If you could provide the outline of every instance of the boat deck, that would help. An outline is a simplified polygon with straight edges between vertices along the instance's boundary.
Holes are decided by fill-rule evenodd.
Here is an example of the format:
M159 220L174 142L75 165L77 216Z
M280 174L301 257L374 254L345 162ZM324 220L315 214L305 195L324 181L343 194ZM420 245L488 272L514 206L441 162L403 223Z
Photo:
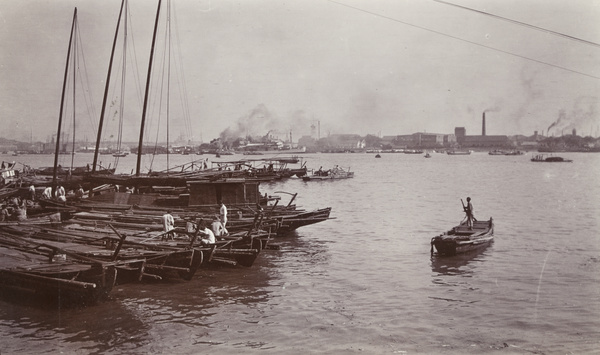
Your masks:
M464 223L458 226L453 228L452 232L456 235L471 235L486 231L489 229L489 221L474 221L473 224L473 228L471 229Z

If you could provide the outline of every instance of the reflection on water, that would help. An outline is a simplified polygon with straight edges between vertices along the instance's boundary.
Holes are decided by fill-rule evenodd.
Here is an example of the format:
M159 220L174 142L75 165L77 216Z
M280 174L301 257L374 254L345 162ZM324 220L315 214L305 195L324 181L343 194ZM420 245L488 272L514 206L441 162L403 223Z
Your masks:
M431 266L433 273L434 281L436 276L444 275L449 276L458 275L467 276L475 271L476 268L480 266L479 264L485 261L485 257L493 247L493 241L491 245L484 249L476 250L466 253L453 256L439 256L435 254L431 256Z
M337 165L351 167L356 177L326 184L309 184L296 179L261 185L261 193L279 191L298 192L295 204L308 209L332 207L332 220L301 228L294 235L272 241L280 250L264 250L252 267L200 270L190 282L178 280L141 285L116 286L109 301L87 309L45 310L0 302L0 333L3 339L1 353L125 353L237 353L241 352L300 353L313 350L322 353L486 353L499 350L508 353L589 353L598 348L600 333L600 261L600 155L578 154L570 165L532 165L527 156L491 157L481 152L461 157L434 154L433 158L393 153L378 159L362 154L310 154L308 168ZM477 216L493 216L496 223L495 243L480 252L445 258L430 257L430 239L464 217L459 198L473 197ZM29 163L33 166L49 166L51 163Z
M276 250L264 250L251 268L229 267L199 270L192 281L188 282L168 279L160 282L121 285L114 288L109 300L87 308L60 309L50 306L31 307L30 303L14 304L0 301L0 333L14 335L14 341L4 342L1 350L8 353L19 351L21 344L28 344L26 348L38 347L43 352L55 352L62 348L83 350L87 353L127 352L142 348L160 352L163 347L154 343L161 337L166 337L165 349L172 349L176 334L188 334L196 346L206 345L211 347L229 340L220 338L223 325L229 323L234 319L239 332L249 332L264 316L264 310L277 305L284 292L296 286L279 278L281 269L301 277L309 277L324 273L330 260L327 242L303 237L295 232L289 236L272 242L280 247ZM249 341L235 345L241 348L269 348L268 343Z
M108 301L99 303L93 307L61 309L49 308L44 309L27 305L8 304L0 303L0 331L4 334L13 334L10 338L3 337L2 352L9 353L18 352L23 349L23 344L30 344L24 349L35 349L36 353L50 352L55 353L59 344L69 349L69 343L77 344L76 348L89 350L89 353L119 347L124 344L127 349L141 338L145 338L150 326L119 302Z

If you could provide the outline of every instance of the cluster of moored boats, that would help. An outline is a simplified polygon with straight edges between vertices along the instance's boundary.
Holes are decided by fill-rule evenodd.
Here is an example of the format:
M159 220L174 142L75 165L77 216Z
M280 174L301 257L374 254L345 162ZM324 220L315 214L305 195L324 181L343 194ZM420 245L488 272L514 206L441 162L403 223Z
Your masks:
M3 214L0 223L0 286L3 292L28 294L48 298L88 303L107 297L116 284L171 278L192 279L199 269L215 267L250 267L264 250L278 247L272 241L306 225L322 222L330 218L331 207L307 210L294 205L296 194L290 194L289 203L282 204L282 195L260 194L259 185L270 172L273 179L292 175L266 163L262 171L247 162L230 165L222 164L218 167L200 170L180 169L178 173L166 172L140 176L87 172L55 176L48 186L32 184L42 182L39 175L12 170L13 181L6 179L0 193ZM218 235L213 243L203 240L203 228L220 219L220 202L227 206L226 234ZM173 216L174 229L166 231L163 223L166 214ZM60 196L60 186L67 186L65 196ZM53 192L47 199L48 188Z

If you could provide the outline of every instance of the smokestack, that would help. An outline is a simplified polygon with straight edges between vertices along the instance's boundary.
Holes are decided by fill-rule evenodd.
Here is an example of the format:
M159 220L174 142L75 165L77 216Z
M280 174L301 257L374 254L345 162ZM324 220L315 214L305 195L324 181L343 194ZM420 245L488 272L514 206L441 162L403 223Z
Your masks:
M483 112L482 123L482 136L486 136L486 124L485 111Z

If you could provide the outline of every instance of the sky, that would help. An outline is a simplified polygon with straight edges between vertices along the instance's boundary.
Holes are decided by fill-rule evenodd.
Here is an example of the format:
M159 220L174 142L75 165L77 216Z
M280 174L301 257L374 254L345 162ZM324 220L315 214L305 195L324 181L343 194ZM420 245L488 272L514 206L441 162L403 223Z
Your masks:
M423 132L449 134L457 127L465 127L468 135L481 134L482 113L486 112L487 135L544 134L557 136L575 129L579 135L600 136L600 0L300 0L218 0L163 0L155 49L150 96L147 108L145 140L174 141L178 138L207 142L218 137L272 134L284 139L291 131L295 142L303 135L356 134L386 136ZM82 140L95 140L121 0L4 0L0 2L0 138L47 141L57 132L70 31L75 7L77 12L79 58L74 80L69 76L62 129ZM102 140L116 140L121 129L123 141L138 141L143 109L143 101L157 1L128 0L127 46L123 45L122 27L117 42ZM126 65L122 64L123 53L127 53ZM168 17L170 32L165 31Z

